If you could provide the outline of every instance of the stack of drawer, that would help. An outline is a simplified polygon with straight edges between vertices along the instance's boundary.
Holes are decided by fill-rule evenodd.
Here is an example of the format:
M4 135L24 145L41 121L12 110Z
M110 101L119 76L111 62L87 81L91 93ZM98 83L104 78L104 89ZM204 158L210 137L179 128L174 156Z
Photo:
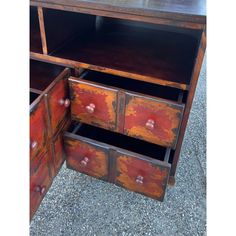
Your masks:
M53 178L57 173L64 160L61 131L65 127L65 123L68 121L67 117L68 115L70 102L68 98L67 79L69 75L69 70L61 67L35 61L31 61L30 76L30 157L30 215L32 217L50 186Z
M98 72L86 71L78 78L70 77L69 80L71 103L71 119L80 122L74 132L67 132L65 135L65 143L67 166L81 172L116 184L159 200L163 200L168 180L170 168L169 158L171 150L175 148L176 143L184 109L184 105L181 101L182 94L180 90L171 88L163 88L162 86L154 85L117 76L108 75ZM146 90L146 94L139 93Z
M67 167L88 175L117 185L161 201L164 199L167 184L174 184L176 170L185 131L205 50L205 16L197 14L191 17L192 7L198 9L194 3L189 12L166 11L160 12L160 6L145 6L137 0L130 4L121 4L117 0L113 5L108 1L97 1L93 4L89 1L73 1L31 0L30 15L30 55L31 61L30 90L31 94L30 121L30 176L31 218L35 212L65 159Z

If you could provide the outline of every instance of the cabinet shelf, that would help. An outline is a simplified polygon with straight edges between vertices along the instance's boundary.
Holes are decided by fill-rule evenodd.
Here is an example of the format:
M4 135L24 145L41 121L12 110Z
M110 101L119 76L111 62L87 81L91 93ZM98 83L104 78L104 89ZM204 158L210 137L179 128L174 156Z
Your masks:
M115 23L103 24L90 32L86 35L76 37L65 44L57 50L49 54L52 56L82 63L82 67L90 68L94 70L106 72L129 77L135 79L145 80L149 82L180 88L186 90L190 82L192 69L194 63L197 41L194 37L180 33L163 31L145 27L136 26L132 24L121 23L115 21Z

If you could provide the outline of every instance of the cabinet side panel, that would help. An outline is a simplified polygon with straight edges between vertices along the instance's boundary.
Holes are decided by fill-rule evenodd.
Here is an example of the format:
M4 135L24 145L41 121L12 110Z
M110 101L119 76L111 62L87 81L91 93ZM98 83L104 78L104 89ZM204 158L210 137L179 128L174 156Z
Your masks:
M193 71L190 86L190 88L187 101L185 108L185 109L182 122L178 140L176 150L174 156L170 174L172 178L175 175L176 171L177 164L179 159L181 148L185 132L189 116L192 105L193 100L200 73L201 68L204 57L206 46L206 33L204 29L201 36L201 37L198 51Z

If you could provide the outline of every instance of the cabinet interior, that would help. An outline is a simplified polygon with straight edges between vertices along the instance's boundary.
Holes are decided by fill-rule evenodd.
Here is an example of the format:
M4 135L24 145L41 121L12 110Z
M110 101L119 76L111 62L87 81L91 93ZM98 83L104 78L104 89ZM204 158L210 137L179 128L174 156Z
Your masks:
M121 134L110 131L89 125L85 124L80 124L77 127L75 123L73 123L69 129L69 131L73 130L72 133L91 139L113 146L127 150L159 160L164 161L165 154L166 152L166 148L161 146L137 139Z
M31 5L30 10L30 51L39 53L43 53L42 49L42 45L40 32L38 16L37 7L32 7Z
M30 92L30 97L29 102L30 100L30 105L38 98L39 94L32 92Z
M183 91L182 90L170 87L153 84L142 81L127 78L103 73L94 71L85 71L80 78L89 82L90 81L91 82L100 83L104 85L110 86L128 91L136 92L142 94L149 95L155 97L172 100L173 101L178 101L180 95Z
M64 68L60 66L48 63L32 60L30 60L30 91L40 94L48 87L63 70Z
M71 12L67 12L58 10L45 9L44 13L45 29L49 54L53 56L98 66L150 77L155 78L160 78L172 82L188 85L190 84L191 75L199 43L200 35L200 30L188 30L175 27L164 27L159 25L148 23L135 22L131 20L118 19ZM60 24L60 28L55 26Z

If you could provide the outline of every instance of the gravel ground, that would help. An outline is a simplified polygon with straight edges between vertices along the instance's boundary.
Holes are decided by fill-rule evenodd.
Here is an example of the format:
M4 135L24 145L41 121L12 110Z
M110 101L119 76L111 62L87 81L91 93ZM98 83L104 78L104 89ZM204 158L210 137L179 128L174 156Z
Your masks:
M188 124L187 130L182 148L180 160L178 167L176 179L176 185L173 187L168 187L164 202L159 202L108 183L102 182L90 177L68 169L64 165L58 175L55 179L52 186L40 206L31 223L30 230L30 235L35 236L57 236L62 235L68 236L72 235L85 236L89 235L106 236L120 235L125 236L132 235L155 235L166 236L185 235L187 236L206 235L206 66L204 62Z

